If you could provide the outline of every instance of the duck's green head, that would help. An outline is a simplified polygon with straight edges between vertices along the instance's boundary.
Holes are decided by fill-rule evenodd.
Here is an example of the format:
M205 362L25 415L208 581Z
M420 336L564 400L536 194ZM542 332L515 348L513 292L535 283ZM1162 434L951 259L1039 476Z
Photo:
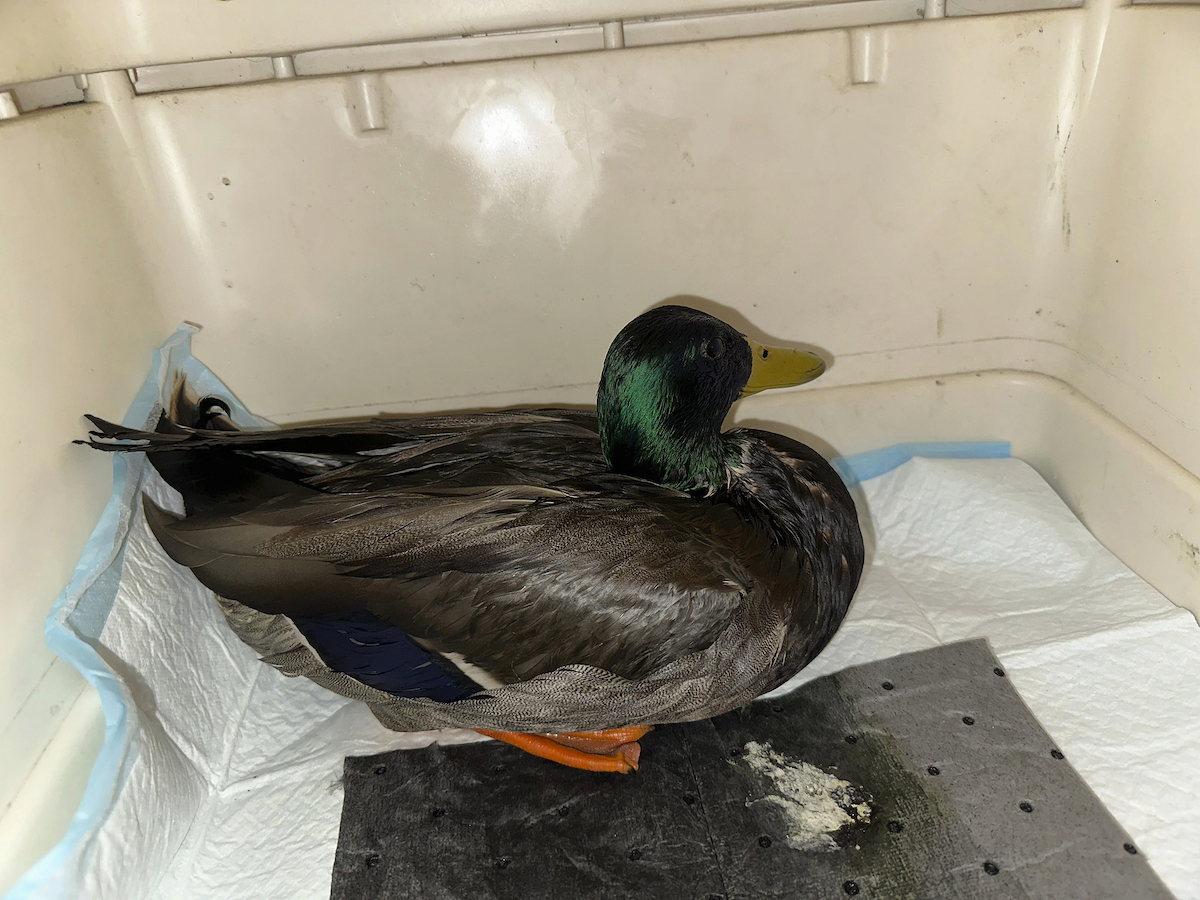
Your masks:
M683 306L664 306L646 312L628 324L613 341L606 357L596 401L603 452L612 470L690 492L708 493L725 483L729 455L719 430L734 401L743 396L767 389L794 386L816 378L826 369L823 359L800 350L763 347L713 316Z

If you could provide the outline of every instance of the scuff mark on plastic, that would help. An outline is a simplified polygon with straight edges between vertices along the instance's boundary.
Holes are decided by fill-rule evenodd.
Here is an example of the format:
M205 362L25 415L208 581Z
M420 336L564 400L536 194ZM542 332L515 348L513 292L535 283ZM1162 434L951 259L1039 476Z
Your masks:
M1180 561L1189 565L1193 572L1200 573L1200 546L1188 540L1180 533L1176 531L1168 534L1168 540L1174 541L1181 550Z
M1064 166L1061 176L1062 231L1062 238L1065 251L1070 249L1071 231L1070 213L1068 204L1067 185L1067 178ZM1067 140L1069 141L1070 135L1068 132ZM1065 143L1064 145L1064 155L1065 153Z

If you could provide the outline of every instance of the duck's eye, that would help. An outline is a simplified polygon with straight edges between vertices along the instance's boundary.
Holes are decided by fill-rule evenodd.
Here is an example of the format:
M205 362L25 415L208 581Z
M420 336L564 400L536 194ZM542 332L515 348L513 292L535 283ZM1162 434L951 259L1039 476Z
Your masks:
M720 358L724 352L724 345L720 338L715 338L703 343L701 349L701 353L705 358L714 360Z

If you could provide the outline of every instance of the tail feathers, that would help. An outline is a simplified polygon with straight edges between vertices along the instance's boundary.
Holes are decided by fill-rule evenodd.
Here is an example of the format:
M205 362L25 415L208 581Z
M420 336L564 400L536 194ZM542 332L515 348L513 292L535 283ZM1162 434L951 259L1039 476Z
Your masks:
M88 438L75 443L106 451L139 451L168 449L180 445L205 432L240 432L230 417L231 407L224 399L211 396L197 399L186 383L181 381L174 394L169 411L161 414L153 432L122 426L89 414L84 416L93 426Z
M194 427L200 429L226 431L236 431L240 430L231 417L231 409L226 402L216 397L206 397L201 400L197 410L197 414Z
M98 449L112 451L132 451L164 448L181 443L197 432L221 432L240 431L231 418L231 406L226 400L215 396L199 396L180 372L171 391L171 399L152 432L128 428L90 415L84 416L93 427L88 439L74 442Z
M99 437L113 438L124 435L125 432L134 431L131 429L127 429L123 426L109 422L89 414L84 416L92 425L94 430L92 434Z
M160 414L159 420L156 424L154 433L157 435L169 435L184 439L192 433L192 429L185 427L173 420L164 412Z
M230 403L216 396L199 396L181 374L175 384L168 410L169 420L176 424L200 430L235 431L239 430L232 420Z
M187 441L192 432L175 424L164 414L160 418L156 431L152 432L127 427L90 415L84 417L93 425L88 438L74 441L75 443L106 451L142 451L153 448L159 448Z

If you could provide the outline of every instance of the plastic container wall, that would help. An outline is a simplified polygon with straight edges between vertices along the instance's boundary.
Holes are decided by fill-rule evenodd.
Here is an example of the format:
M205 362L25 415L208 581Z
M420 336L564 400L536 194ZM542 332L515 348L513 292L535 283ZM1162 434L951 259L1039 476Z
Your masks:
M71 111L0 123L0 167L4 180L0 210L0 286L5 325L0 331L0 378L6 400L6 435L0 455L0 495L5 513L0 529L4 590L0 598L0 739L0 810L8 806L33 765L69 713L84 684L81 676L47 650L41 633L49 602L62 588L111 491L111 462L81 454L69 442L79 436L81 403L109 407L120 396L132 396L144 378L147 355L164 334L164 319L149 287L148 260L129 220L140 212L111 116L106 107L91 104ZM32 833L28 823L0 841L7 848L15 848Z

